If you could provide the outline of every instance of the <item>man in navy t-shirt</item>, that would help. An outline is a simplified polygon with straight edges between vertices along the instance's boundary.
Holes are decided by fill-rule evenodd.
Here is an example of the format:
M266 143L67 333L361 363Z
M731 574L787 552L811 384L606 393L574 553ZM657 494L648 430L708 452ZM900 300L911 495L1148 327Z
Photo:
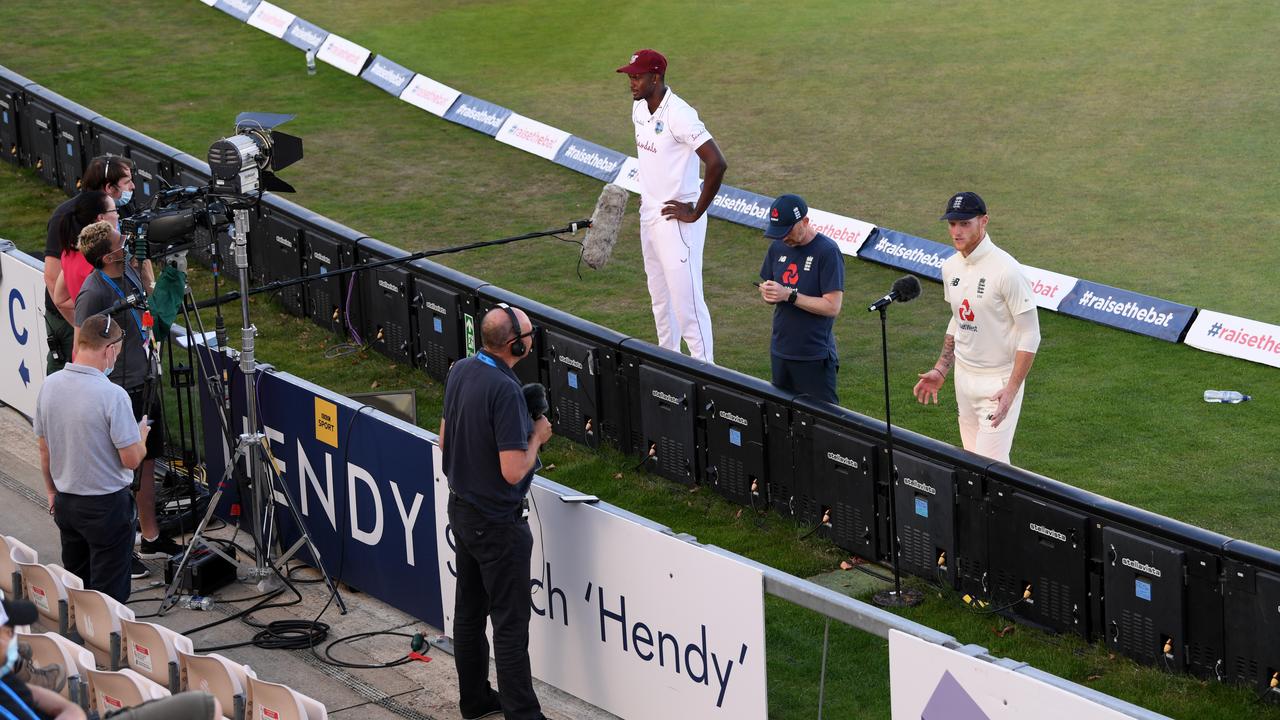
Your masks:
M841 312L844 282L844 262L842 254L833 240L817 231L809 220L807 203L797 195L787 194L777 198L772 205L764 235L772 240L759 274L763 281L759 286L762 299L775 306L771 341L772 383L781 389L810 396L837 404L836 377L839 365L833 329L835 317Z
M551 424L544 415L532 420L521 386L511 368L529 352L534 330L525 312L502 304L485 315L481 324L482 349L475 356L458 361L450 370L446 382L440 444L449 485L448 517L456 545L456 585L453 634L455 663L459 681L459 708L464 720L504 714L508 720L541 720L543 716L532 683L528 650L532 537L524 508L525 496L539 463L538 451L552 436ZM491 619L498 691L489 686L489 646L485 632L487 619Z

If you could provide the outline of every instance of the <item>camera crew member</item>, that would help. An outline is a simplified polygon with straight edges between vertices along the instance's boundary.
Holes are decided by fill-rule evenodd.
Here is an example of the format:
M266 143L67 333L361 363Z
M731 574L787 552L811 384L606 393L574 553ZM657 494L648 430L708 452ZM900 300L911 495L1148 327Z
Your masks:
M81 231L80 250L94 270L85 280L76 299L76 322L81 323L90 316L104 312L129 297L138 297L138 305L145 307L145 295L142 282L131 263L120 233L108 223L95 223ZM127 338L109 378L128 392L135 418L146 415L160 420L161 414L158 392L158 353L149 328L144 323L144 311L133 306L116 310L112 319L126 330ZM139 518L143 537L141 555L153 557L176 554L181 548L169 539L160 536L155 514L154 459L162 454L164 445L163 425L157 425L148 440L146 459L140 468L138 496ZM147 571L141 562L135 562L134 578L146 577Z
M115 156L99 156L90 161L81 179L81 192L60 204L48 221L44 262L44 277L46 288L45 317L50 347L46 372L51 374L70 361L73 345L74 307L68 303L55 304L54 286L62 272L63 239L76 237L85 224L84 220L76 217L76 208L81 194L89 190L106 193L114 207L124 211L131 200L134 187L132 176L133 164L129 159ZM118 224L118 216L113 216L109 220Z
M135 508L131 489L133 470L143 462L149 433L146 415L135 421L126 391L107 380L132 338L108 315L93 315L82 321L75 361L47 378L38 395L34 425L51 512L60 531L63 567L85 580L85 585L125 603L130 593L130 561L133 544Z
M486 313L481 324L482 351L453 365L446 382L440 444L450 488L448 516L456 544L457 577L454 618L454 644L460 696L459 707L463 718L479 718L503 713L508 720L542 720L543 716L533 688L528 654L532 536L527 519L526 496L535 470L539 468L538 450L552 437L551 423L542 415L534 422L512 366L528 353L534 330L525 312L503 305ZM485 634L487 617L492 619L498 693L488 683L489 644Z

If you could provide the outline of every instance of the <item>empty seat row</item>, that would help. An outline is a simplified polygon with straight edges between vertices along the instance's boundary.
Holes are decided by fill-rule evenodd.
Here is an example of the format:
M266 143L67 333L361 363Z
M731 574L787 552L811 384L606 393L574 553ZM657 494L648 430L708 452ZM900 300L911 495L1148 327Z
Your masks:
M56 564L41 565L34 550L14 537L0 535L0 592L31 600L39 612L38 627L20 629L16 638L31 648L31 660L37 668L59 667L56 690L69 700L101 714L187 690L208 691L220 701L225 717L240 720L247 717L313 720L328 718L323 704L284 685L260 680L251 668L216 653L196 654L191 639L164 626L137 620L131 608L98 591L84 588L81 579ZM83 646L69 638L74 635L83 642Z

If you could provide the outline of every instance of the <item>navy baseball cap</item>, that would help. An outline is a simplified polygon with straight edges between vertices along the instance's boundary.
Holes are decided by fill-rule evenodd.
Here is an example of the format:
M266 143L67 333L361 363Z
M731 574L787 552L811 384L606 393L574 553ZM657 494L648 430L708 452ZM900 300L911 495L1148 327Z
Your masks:
M631 56L630 63L617 69L616 72L620 73L640 75L640 74L653 73L664 75L667 67L667 59L660 53L651 49L641 49Z
M31 601L4 598L6 599L0 600L0 625L17 626L29 625L35 622L38 616L38 612L36 607Z
M939 220L966 220L987 214L987 209L984 201L975 193L966 191L954 194L948 201L943 215Z
M772 239L779 239L785 237L795 224L801 221L808 213L808 207L804 199L797 195L791 194L780 195L772 204L769 213L768 224L764 232L764 237Z

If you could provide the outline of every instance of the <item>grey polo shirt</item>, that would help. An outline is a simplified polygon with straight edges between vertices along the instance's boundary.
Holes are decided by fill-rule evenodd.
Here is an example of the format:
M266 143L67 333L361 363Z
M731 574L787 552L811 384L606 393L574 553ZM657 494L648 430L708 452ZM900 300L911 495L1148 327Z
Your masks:
M133 415L129 396L121 387L112 383L101 370L84 365L69 362L64 368L47 377L38 395L34 426L35 436L44 438L49 447L51 476L57 491L78 495L102 495L116 492L132 485L133 473L122 464L118 450L140 442L140 431Z

